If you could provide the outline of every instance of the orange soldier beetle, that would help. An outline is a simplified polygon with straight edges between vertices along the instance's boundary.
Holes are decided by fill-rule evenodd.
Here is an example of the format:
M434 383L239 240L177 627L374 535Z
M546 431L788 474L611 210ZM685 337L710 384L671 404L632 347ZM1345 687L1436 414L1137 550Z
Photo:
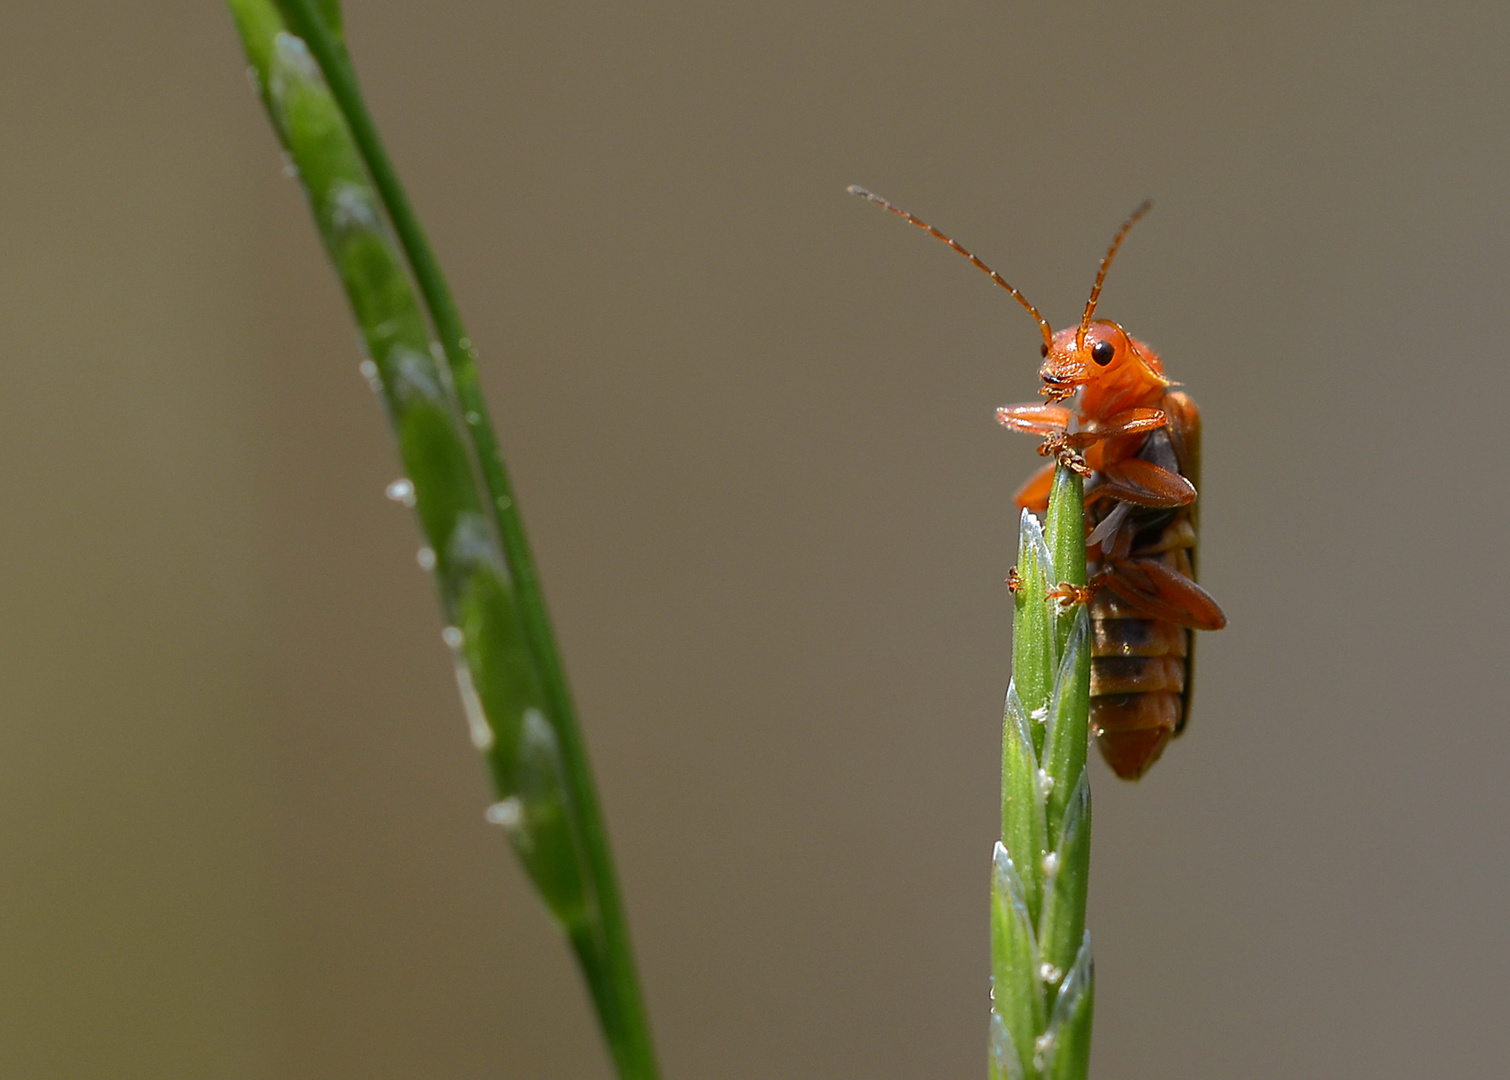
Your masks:
M1063 583L1048 592L1062 606L1089 604L1092 634L1090 726L1104 758L1120 778L1135 780L1145 773L1188 722L1193 666L1192 630L1220 630L1227 622L1217 602L1195 582L1200 421L1196 403L1165 376L1158 354L1112 321L1093 319L1108 268L1129 230L1152 206L1145 201L1118 230L1102 262L1079 324L1056 332L1026 297L977 257L942 232L864 188L848 188L946 243L1008 292L1035 318L1043 337L1040 393L1047 402L1002 406L997 420L1009 429L1043 437L1038 453L1055 459L1036 472L1015 494L1016 503L1041 517L1046 511L1056 465L1065 464L1086 476L1088 586ZM1016 593L1020 580L1014 568L1007 584ZM1062 404L1079 395L1074 409Z

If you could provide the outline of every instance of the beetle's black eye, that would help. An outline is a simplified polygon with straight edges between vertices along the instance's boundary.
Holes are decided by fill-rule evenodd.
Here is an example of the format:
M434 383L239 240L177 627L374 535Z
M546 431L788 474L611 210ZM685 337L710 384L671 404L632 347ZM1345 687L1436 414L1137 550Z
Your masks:
M1098 341L1091 349L1092 358L1099 366L1107 366L1115 356L1115 347L1108 341Z
M1046 343L1040 345L1040 353L1041 357L1047 357L1049 349L1048 345Z

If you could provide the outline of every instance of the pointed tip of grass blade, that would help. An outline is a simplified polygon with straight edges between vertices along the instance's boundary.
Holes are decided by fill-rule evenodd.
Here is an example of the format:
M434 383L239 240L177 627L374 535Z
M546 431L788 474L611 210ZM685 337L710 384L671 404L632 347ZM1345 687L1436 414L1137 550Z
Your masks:
M546 905L569 933L587 925L593 916L589 886L583 874L575 824L557 734L539 709L527 709L518 734L516 810L508 833Z
M1013 1042L1012 1036L998 1012L993 1008L991 1012L990 1031L991 1075L1002 1080L1024 1080L1024 1073L1020 1056Z
M1046 580L1052 577L1053 567L1049 549L1042 526L1038 518L1026 509L1022 509L1020 523L1019 545L1020 557L1025 560L1031 559Z
M1027 1049L1045 1024L1047 1005L1037 974L1039 960L1036 938L1024 895L1022 881L1005 847L997 842L993 851L991 936L992 944L992 972L994 1008L1000 1015L1016 1047Z
M1054 703L1068 698L1079 689L1080 666L1084 663L1086 668L1085 675L1088 679L1089 615L1085 605L1078 605L1070 618L1068 631L1058 665L1054 673L1050 717L1050 729L1053 729Z
M1033 940L1033 924L1028 914L1028 908L1023 881L1007 848L999 840L993 847L993 883L999 895L1006 897L1010 902L1014 915L1020 919L1029 940Z
M1051 693L1042 766L1054 784L1047 797L1047 825L1051 844L1056 843L1060 824L1069 798L1084 769L1088 747L1089 671L1089 618L1082 605L1075 612Z
M1042 979L1051 987L1050 996L1063 996L1067 991L1067 980L1077 959L1077 950L1083 946L1085 906L1088 885L1091 820L1089 780L1082 769L1081 778L1071 795L1056 849L1046 860L1043 907L1038 927L1038 940Z
M1039 521L1024 509L1021 520L1013 601L1012 665L1014 682L1022 704L1032 719L1040 719L1045 715L1053 682L1056 650L1055 612L1045 597L1051 583L1052 565ZM1044 731L1036 724L1031 730L1036 754L1042 752Z
M1015 680L1010 681L1006 696L1004 710L1007 733L1015 738L1025 748L1031 764L1036 768L1038 763L1036 752L1033 747L1032 726L1035 722L1042 722L1045 717L1036 721L1030 717L1019 696Z
M1094 969L1090 932L1086 930L1074 962L1065 978L1050 1021L1049 1031L1062 1030L1080 1004L1082 996L1089 992L1093 981Z
M1082 769L1078 780L1071 792L1066 804L1060 830L1060 839L1056 849L1063 855L1062 849L1066 847L1068 842L1072 842L1078 830L1088 822L1090 811L1090 789L1087 769Z
M1042 1070L1045 1077L1055 1080L1084 1080L1087 1074L1094 1003L1094 971L1090 935L1087 930L1073 965L1066 976L1044 1036L1035 1045L1035 1065Z
M1042 878L1038 865L1046 845L1045 797L1047 790L1042 781L1046 774L1040 768L1034 745L1033 723L1028 717L1013 685L1009 685L1004 713L1001 840L1016 867L1021 868L1024 891L1031 918L1036 920L1042 901Z

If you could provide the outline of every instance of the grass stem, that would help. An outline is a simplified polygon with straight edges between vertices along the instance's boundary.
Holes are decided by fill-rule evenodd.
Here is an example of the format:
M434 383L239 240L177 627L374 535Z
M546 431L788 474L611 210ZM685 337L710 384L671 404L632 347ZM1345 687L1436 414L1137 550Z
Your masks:
M478 748L486 754L498 798L488 817L506 828L535 886L566 932L583 969L611 1053L622 1080L653 1080L658 1074L605 827L577 718L527 538L478 378L477 357L443 273L365 106L344 44L336 0L227 0L275 128L308 195L320 234L350 300L372 368L370 380L381 395L395 433L446 619L444 637L456 655L458 681Z
M1013 673L1005 707L1002 770L1002 839L994 850L992 880L992 1010L988 1065L992 1080L1086 1080L1094 998L1094 973L1085 915L1089 870L1091 803L1087 767L1090 653L1089 620L1084 604L1066 608L1048 593L1056 584L1086 584L1082 479L1072 469L1058 468L1046 517L1047 530L1027 511L1022 512L1014 604Z

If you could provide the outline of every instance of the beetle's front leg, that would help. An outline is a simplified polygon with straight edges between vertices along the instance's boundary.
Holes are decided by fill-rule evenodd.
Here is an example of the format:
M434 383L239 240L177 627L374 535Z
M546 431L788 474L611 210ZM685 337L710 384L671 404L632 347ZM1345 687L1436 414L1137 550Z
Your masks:
M1063 434L1067 429L1072 417L1071 409L1061 405L1034 403L1025 403L998 407L997 412L998 422L1013 431L1039 436L1049 436L1056 432Z
M1086 477L1090 476L1092 471L1087 464L1084 456L1075 448L1076 436L1062 431L1048 433L1038 448L1038 455L1045 457L1053 457L1060 464Z

